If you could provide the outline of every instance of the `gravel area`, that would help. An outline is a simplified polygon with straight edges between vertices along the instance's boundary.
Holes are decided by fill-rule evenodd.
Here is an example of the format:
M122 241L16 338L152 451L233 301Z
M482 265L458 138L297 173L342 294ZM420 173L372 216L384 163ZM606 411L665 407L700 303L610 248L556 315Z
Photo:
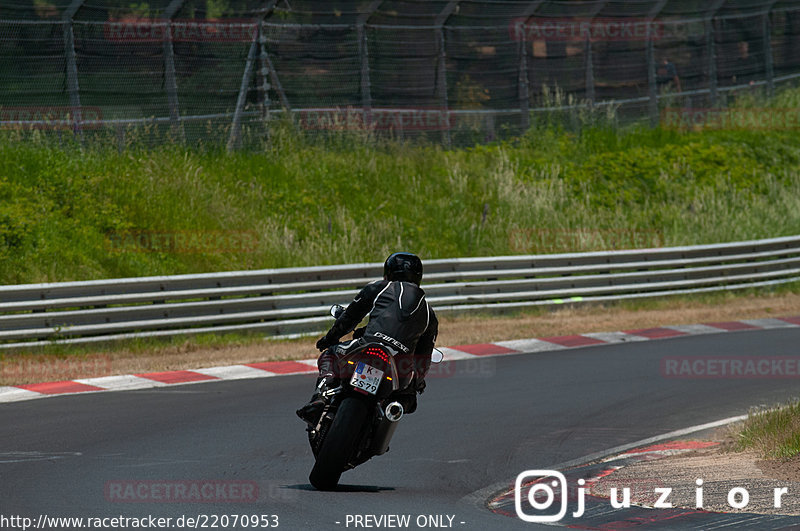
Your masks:
M632 504L653 507L659 497L654 488L672 488L671 493L666 501L676 507L697 508L697 480L702 479L702 508L707 511L722 512L741 512L765 514L800 515L800 459L796 458L788 462L762 460L755 452L725 452L717 446L684 454L653 458L626 466L592 484L591 494L610 498L612 488L616 488L618 497L621 501L624 487L630 489ZM732 493L734 505L745 503L740 489L746 489L748 498L746 506L738 508L729 504L729 497ZM775 506L775 489L786 489L780 500L780 507Z

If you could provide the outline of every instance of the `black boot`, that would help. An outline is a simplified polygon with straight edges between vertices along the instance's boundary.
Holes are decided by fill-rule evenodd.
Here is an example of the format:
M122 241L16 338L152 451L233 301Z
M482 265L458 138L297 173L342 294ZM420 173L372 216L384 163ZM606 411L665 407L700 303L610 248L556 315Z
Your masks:
M295 411L299 418L312 425L314 425L318 422L325 405L325 402L320 393L318 392L311 396L311 400L305 405Z
M325 405L325 401L322 396L322 393L338 381L334 378L333 373L325 373L318 378L315 392L308 403L296 411L298 417L310 424L314 425L318 422Z

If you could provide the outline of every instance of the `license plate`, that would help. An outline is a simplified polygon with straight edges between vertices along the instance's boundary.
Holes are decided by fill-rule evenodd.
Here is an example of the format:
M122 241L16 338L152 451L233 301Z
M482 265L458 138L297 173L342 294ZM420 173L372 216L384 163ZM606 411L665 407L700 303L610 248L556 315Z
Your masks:
M363 390L370 394L376 394L382 379L384 372L362 362L358 362L355 370L351 378L350 383L353 387Z

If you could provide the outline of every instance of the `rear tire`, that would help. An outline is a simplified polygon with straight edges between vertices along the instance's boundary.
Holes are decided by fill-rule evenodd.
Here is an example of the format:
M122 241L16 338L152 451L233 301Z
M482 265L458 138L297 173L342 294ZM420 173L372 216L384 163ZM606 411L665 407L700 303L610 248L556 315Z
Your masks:
M367 404L356 398L345 398L339 407L318 455L309 477L311 484L319 490L333 490L337 485L341 475L353 454L369 410Z

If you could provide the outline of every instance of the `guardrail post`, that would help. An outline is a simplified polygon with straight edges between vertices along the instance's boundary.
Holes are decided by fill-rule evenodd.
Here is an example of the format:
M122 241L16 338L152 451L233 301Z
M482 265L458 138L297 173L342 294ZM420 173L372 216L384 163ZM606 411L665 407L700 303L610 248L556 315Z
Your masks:
M74 43L73 18L85 0L74 0L65 11L62 18L63 28L63 35L66 60L66 67L67 89L69 96L73 125L73 130L76 135L82 135L81 122L82 124L82 108L80 98L78 77L76 55Z

